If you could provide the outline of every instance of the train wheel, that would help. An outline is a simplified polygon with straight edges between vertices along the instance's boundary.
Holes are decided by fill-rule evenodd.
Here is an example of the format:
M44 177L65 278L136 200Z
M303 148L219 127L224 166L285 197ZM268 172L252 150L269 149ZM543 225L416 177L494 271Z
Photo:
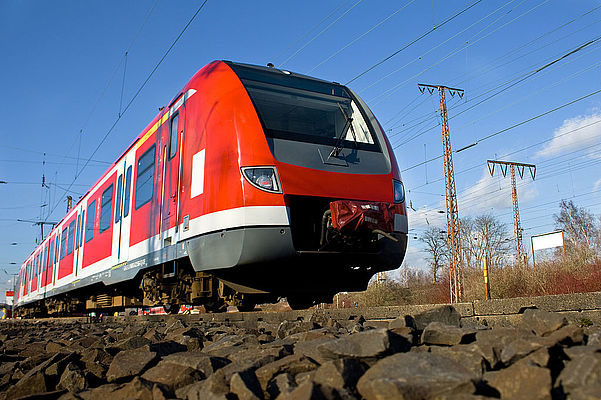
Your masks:
M178 314L180 309L180 306L177 304L166 304L162 306L166 314Z
M222 300L224 299L217 298L219 299L205 301L203 304L204 308L205 308L206 312L222 312L227 310L227 304Z
M256 303L252 302L246 302L242 304L237 306L238 311L241 312L249 312L254 310L255 309Z

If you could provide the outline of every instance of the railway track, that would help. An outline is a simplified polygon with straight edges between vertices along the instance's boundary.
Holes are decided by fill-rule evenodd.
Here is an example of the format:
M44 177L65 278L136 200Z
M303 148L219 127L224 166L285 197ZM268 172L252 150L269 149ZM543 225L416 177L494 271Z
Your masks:
M104 317L101 322L79 317L32 320L3 320L0 324L0 400L43 394L44 398L83 399L175 398L190 399L221 398L255 399L366 398L506 398L592 398L601 391L599 368L601 364L601 324L598 318L601 293L582 294L443 305L265 312L242 312L190 315L167 315Z

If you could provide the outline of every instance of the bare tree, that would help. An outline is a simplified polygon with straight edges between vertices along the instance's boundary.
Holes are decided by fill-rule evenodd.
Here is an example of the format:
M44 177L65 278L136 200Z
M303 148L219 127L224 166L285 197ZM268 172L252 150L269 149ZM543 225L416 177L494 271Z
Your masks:
M426 246L425 250L428 254L427 260L429 263L429 267L434 283L438 282L437 277L438 271L444 266L448 259L448 255L447 238L444 232L435 227L429 227L420 239Z
M566 255L571 259L584 262L588 262L596 256L601 248L601 221L596 219L595 216L582 207L578 207L571 201L562 200L560 203L560 213L554 215L556 228L563 230L564 234Z
M484 214L474 218L468 217L460 219L461 241L461 254L464 267L469 268L480 268L482 259L486 255L490 267L500 266L504 264L511 252L511 244L508 238L507 226L491 214Z

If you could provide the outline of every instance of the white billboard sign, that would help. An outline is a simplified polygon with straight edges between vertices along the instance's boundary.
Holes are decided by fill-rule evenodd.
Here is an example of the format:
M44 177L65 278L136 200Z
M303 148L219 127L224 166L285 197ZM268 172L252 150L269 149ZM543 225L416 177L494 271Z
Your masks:
M563 247L563 231L557 231L546 234L534 236L531 237L533 251L557 247Z

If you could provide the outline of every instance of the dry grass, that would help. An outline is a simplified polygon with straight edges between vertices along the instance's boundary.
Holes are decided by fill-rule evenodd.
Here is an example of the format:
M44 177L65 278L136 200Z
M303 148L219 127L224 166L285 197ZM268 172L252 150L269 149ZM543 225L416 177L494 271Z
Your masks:
M508 298L601 291L601 261L598 260L587 265L555 262L540 264L536 268L520 266L510 266L489 270L489 279L491 298ZM441 279L439 283L435 284L430 283L426 275L417 270L404 271L403 278L404 284L391 280L370 285L366 291L362 292L339 295L339 307L352 307L356 301L361 306L428 304L441 304L449 302L449 292L448 277ZM464 272L464 300L468 301L485 299L482 270L471 269ZM336 300L332 306L336 306Z

